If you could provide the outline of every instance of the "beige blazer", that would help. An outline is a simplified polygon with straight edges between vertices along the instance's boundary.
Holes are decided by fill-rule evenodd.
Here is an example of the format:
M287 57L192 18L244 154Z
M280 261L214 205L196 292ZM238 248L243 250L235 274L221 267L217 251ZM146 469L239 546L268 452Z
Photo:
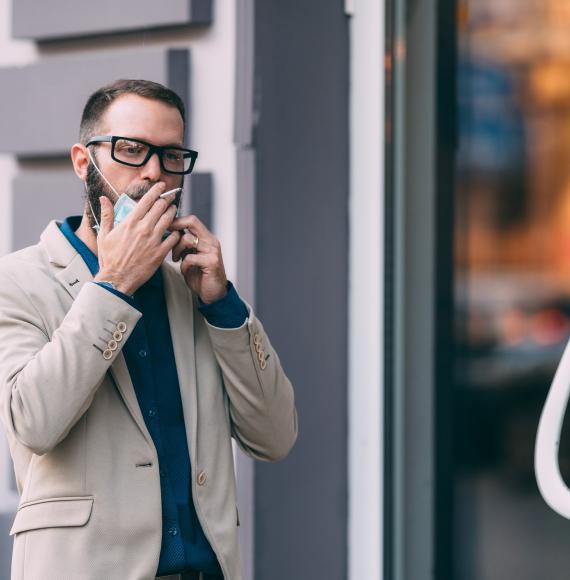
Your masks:
M143 418L121 349L142 314L125 301L94 283L84 262L53 221L45 229L38 244L0 258L0 416L7 435L21 500L10 534L14 536L11 580L146 580L155 578L161 546L161 494L157 454ZM262 326L248 305L249 319L238 329L219 329L208 324L196 309L196 302L175 265L166 262L161 265L192 466L192 492L199 520L220 562L226 580L241 580L236 493L231 437L251 457L271 461L286 457L297 437L297 420L292 387Z

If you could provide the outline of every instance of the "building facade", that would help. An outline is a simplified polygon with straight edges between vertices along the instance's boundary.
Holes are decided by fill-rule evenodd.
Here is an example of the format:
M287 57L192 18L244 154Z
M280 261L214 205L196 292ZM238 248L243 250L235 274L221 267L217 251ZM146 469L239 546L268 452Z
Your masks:
M161 4L138 0L115 2L0 0L0 254L34 243L47 221L81 211L81 186L71 170L67 149L76 139L82 105L92 89L119 77L145 77L168 84L182 94L190 111L187 143L201 153L194 174L185 186L183 209L201 215L221 240L229 276L259 314L296 389L300 426L298 442L289 457L277 464L253 463L236 450L244 566L247 580L494 580L568 577L570 524L547 507L536 487L533 470L534 441L542 406L570 331L570 193L567 157L570 153L569 12L563 1L479 0L312 0L300 3L271 0L175 0ZM9 578L10 526L18 501L8 451L0 440L0 578ZM568 479L570 462L566 425L560 444L560 467Z

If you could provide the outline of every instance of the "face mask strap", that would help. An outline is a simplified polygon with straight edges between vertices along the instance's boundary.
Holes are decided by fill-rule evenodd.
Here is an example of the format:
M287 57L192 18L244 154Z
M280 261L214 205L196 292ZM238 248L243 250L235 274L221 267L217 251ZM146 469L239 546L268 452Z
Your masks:
M88 203L93 217L96 223L96 225L91 227L98 233L99 233L100 229L100 224L93 209L92 205L89 199L89 195L87 189L87 185L84 183L85 192Z
M88 149L87 149L89 157L90 157L92 163L96 170L115 194L118 200L119 197L120 199L120 196L112 185L103 174L100 170L95 162L90 150Z

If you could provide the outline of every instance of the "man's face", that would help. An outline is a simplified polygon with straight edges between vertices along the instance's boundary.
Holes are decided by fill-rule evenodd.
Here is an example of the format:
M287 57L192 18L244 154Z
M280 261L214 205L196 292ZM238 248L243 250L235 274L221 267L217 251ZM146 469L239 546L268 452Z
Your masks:
M183 147L183 123L179 110L160 101L144 98L137 95L125 95L120 97L110 105L100 121L97 133L101 135L115 135L143 140L155 145L171 145ZM101 172L119 194L126 193L137 201L155 184L160 181L166 183L166 191L183 185L183 176L170 174L162 171L158 157L155 153L144 166L138 167L130 167L114 161L111 156L111 142L88 146L92 155ZM99 197L104 194L113 204L119 199L98 173L92 163L89 163L85 184L87 197L99 222L100 222L100 208ZM94 226L96 222L88 210L90 225ZM178 205L181 194L180 192L174 202Z

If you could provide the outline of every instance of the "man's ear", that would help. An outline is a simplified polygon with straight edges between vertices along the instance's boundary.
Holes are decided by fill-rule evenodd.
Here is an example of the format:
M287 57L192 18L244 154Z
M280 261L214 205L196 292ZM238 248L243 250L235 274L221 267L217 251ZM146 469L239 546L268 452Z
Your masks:
M87 170L90 160L88 152L86 147L79 143L77 143L72 146L70 151L70 155L75 173L82 181L86 181L87 175Z

